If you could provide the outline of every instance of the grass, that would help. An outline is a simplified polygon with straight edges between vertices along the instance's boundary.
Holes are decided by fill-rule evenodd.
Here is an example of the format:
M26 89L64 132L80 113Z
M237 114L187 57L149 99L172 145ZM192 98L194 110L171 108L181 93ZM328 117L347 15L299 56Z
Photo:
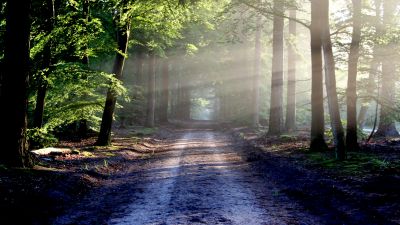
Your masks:
M324 168L340 171L345 174L354 175L361 174L369 172L377 172L382 171L386 169L395 167L400 169L400 164L383 159L379 158L375 155L366 153L358 152L348 152L348 159L344 161L339 161L334 158L333 153L321 152L313 152L311 153L307 153L309 161L312 165L320 166Z

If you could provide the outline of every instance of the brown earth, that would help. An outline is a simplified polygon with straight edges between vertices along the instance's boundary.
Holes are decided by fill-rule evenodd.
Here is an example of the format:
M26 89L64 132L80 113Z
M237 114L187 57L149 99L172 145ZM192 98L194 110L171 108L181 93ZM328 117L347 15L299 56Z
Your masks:
M386 166L378 169L367 165L361 169L362 174L344 173L338 168L316 163L321 156L321 162L332 155L330 151L319 155L311 155L304 151L307 146L307 137L302 135L271 138L262 137L248 129L207 129L204 124L190 129L183 124L178 128L167 127L161 128L153 135L147 135L150 131L137 127L116 131L112 147L92 147L94 137L80 142L61 142L60 147L76 148L80 154L41 157L39 166L31 170L0 169L0 221L4 224L399 224L399 175L397 167ZM398 162L397 143L392 141L390 146L388 163ZM364 146L372 155L379 143ZM211 124L215 128L219 126Z

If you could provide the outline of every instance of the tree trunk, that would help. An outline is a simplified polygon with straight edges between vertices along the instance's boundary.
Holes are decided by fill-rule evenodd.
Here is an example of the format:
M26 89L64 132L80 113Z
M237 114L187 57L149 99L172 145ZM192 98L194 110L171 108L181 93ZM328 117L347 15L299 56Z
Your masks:
M366 92L368 95L372 95L375 91L376 88L378 88L376 84L375 83L375 79L378 73L378 71L380 64L376 52L377 50L374 46L374 50L372 62L371 62L369 74L367 88ZM360 109L358 116L358 123L359 129L363 129L364 128L367 117L367 113L370 105L371 99L367 98L363 99L361 108Z
M395 126L395 120L393 117L394 112L393 112L392 108L395 103L394 99L395 97L395 86L396 68L396 64L392 61L392 57L396 55L395 49L396 49L395 43L388 43L383 46L382 67L382 87L380 103L381 105L380 117L378 129L375 135L378 136L389 137L400 136ZM383 35L388 35L388 27L393 26L394 15L396 7L398 3L397 0L387 0L382 4L384 4L383 25Z
M311 104L312 117L311 126L311 136L310 151L319 151L326 150L327 146L324 137L324 129L325 131L324 123L325 123L324 119L323 80L322 66L321 35L320 37L322 27L320 19L321 19L320 8L321 8L321 4L320 0L312 0L311 3L311 18L312 16L310 33L311 37L311 51L312 73L312 81Z
M182 105L181 109L182 111L182 115L181 119L186 120L190 120L190 109L191 105L190 94L190 90L188 81L184 77L183 87L181 87L182 101Z
M30 30L31 23L30 18L30 0L22 0L18 1L12 0L7 1L6 24L5 40L4 61L4 67L2 71L2 88L0 96L0 104L4 107L0 111L0 138L1 148L4 152L0 158L1 162L9 166L22 167L29 167L33 165L33 157L28 151L26 134L27 126L27 94L29 74L29 70Z
M378 73L379 68L381 63L378 56L377 52L379 51L379 47L377 43L374 43L373 53L372 60L370 64L370 68L368 82L367 89L366 93L369 95L372 95L377 87L375 83L375 79ZM371 100L371 99L367 98L362 101L362 105L358 116L358 124L361 130L364 127L367 116L367 112L369 108ZM381 33L382 26L380 21L381 19L381 10L382 0L376 0L374 1L375 5L376 18L375 25L375 35L381 34L382 32Z
M259 86L261 74L261 51L262 53L261 44L261 37L262 29L261 16L258 16L257 19L255 41L255 54L254 61L255 59L254 66L254 76L252 84L253 94L253 105L252 126L256 128L259 126L259 109L260 93Z
M272 65L271 88L271 100L270 109L269 128L268 135L279 135L281 134L283 111L283 38L284 20L282 16L275 15L273 25L273 54ZM283 14L283 2L279 0L274 0L274 12L281 14Z
M361 11L362 5L361 0L352 0L353 4L353 27L352 40L350 48L349 58L348 65L348 72L347 95L347 124L346 143L347 149L352 151L359 150L357 139L357 77L358 67L359 53L361 37Z
M156 57L154 53L152 53L150 57L149 67L148 72L148 81L147 86L148 84L147 93L147 102L146 115L146 119L145 126L150 128L155 126L155 87L156 83L155 79L155 75Z
M296 22L292 20L289 20L289 38L290 42L288 45L288 73L287 96L286 122L285 127L286 131L291 132L296 129L296 62L297 60L295 40L296 42ZM297 14L295 9L290 11L290 17L295 19Z
M168 113L169 93L169 61L168 59L164 59L163 61L162 70L162 88L161 93L160 112L160 119L159 117L160 123L167 123L168 121Z
M146 83L144 77L145 79L143 68L145 55L144 53L140 53L136 55L138 56L137 57L135 62L136 69L135 76L136 74L137 85L143 87L145 83Z
M329 110L331 125L334 141L336 152L336 158L343 161L346 157L346 153L343 126L341 120L339 107L336 86L335 62L334 59L330 34L329 21L329 0L321 0L323 4L321 5L323 6L320 10L322 14L322 29L321 35L322 45L324 53L325 71L325 79Z
M47 90L47 80L41 77L39 80L39 84L37 94L35 111L34 112L34 117L33 126L36 128L41 128L43 124L43 120L45 105L45 101ZM44 32L48 34L52 33L55 15L54 0L46 0L45 4L46 19L45 23L45 28ZM42 68L47 70L45 74L46 78L47 78L50 72L51 63L51 41L49 40L44 47L43 54L43 63Z
M183 65L180 65L179 87L179 107L178 112L180 121L181 120L190 120L190 103L191 105L190 96L190 89L188 80L186 72Z
M116 99L116 94L114 90L110 87L107 93L106 101L103 113L101 125L99 136L96 144L102 146L111 145L111 133L114 113L115 109ZM125 58L124 54L126 54L128 45L130 28L130 23L123 25L117 25L118 30L117 33L117 37L118 49L121 53L117 52L114 62L113 69L113 73L117 79L121 80L123 73Z

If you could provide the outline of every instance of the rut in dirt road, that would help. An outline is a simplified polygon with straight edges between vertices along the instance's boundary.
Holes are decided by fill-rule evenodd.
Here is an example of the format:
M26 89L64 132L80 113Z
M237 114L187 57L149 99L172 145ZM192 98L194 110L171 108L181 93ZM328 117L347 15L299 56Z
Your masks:
M127 207L122 214L109 220L109 224L195 224L199 223L206 224L286 224L294 221L284 207L277 207L273 208L269 200L273 194L273 190L265 190L262 181L257 179L257 175L250 171L245 162L231 145L227 137L219 133L202 131L204 132L191 132L184 135L176 144L178 149L162 162L161 166L146 172L144 184L137 186L143 188L143 192L136 194L136 201Z
M219 132L204 130L200 131L191 131L185 134L168 148L172 149L156 160L145 165L138 171L134 171L118 178L114 182L125 183L123 191L111 191L103 196L97 196L98 199L106 198L108 203L115 202L115 206L99 204L112 211L106 220L102 219L105 224L229 224L319 224L318 220L307 214L296 204L278 195L279 191L274 187L273 183L265 180L262 175L252 171L247 161L241 157L244 150L234 146L229 136ZM74 212L80 216L58 219L58 224L67 224L72 223L89 224L96 220L95 212ZM86 217L92 217L92 221L88 221Z

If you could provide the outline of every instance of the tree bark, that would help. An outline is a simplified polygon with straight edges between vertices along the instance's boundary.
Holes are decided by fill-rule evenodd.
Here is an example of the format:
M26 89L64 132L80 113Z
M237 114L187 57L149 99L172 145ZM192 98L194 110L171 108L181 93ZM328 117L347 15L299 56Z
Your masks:
M41 77L39 80L39 84L37 92L36 105L34 113L33 127L37 128L41 128L43 124L43 119L45 107L45 100L47 92L47 87L48 85L46 79ZM46 0L45 5L46 18L45 22L44 31L48 34L52 33L55 15L54 0ZM51 48L51 41L49 40L46 44L43 51L43 62L42 69L48 69L45 73L45 77L47 78L50 72L50 68L52 63Z
M330 31L329 24L329 0L321 0L322 4L322 8L320 10L322 14L322 29L321 35L322 45L324 53L325 71L325 81L328 101L328 105L331 123L331 127L333 135L336 152L336 158L343 161L346 157L346 153L343 126L341 120L339 107L336 87L336 83L335 64L332 47Z
M375 42L373 49L373 53L372 57L373 57L370 64L370 68L367 88L366 92L368 95L372 95L377 87L375 83L375 79L377 76L379 68L381 64L381 63L378 56L379 46ZM358 124L360 129L363 129L366 119L368 110L370 105L371 99L367 98L362 101L362 105L358 116ZM382 33L381 30L381 10L382 0L376 0L374 1L375 5L376 18L375 21L375 35Z
M162 70L162 88L161 93L160 112L160 119L159 117L160 123L167 123L168 121L168 113L169 93L169 61L168 59L164 59L163 61Z
M150 57L149 67L148 72L148 81L147 86L148 84L147 93L147 102L146 115L146 119L145 126L151 128L155 126L155 87L156 83L155 79L155 75L156 57L154 53L152 53Z
M4 152L0 158L1 163L14 167L29 167L33 165L33 156L28 152L26 131L27 129L27 94L29 74L29 64L30 60L29 56L30 44L30 28L31 24L30 17L30 0L22 0L18 1L12 0L8 0L7 3L4 60L4 67L2 71L2 87L0 97L0 104L4 107L0 111L0 138L1 148Z
M282 130L283 104L283 39L284 19L280 16L274 15L273 28L273 54L272 65L271 88L271 102L270 107L269 128L268 135L280 135ZM281 14L283 14L283 2L279 0L274 0L274 12Z
M326 150L327 146L324 137L325 124L324 117L323 83L322 62L321 33L322 26L320 21L321 17L320 11L321 5L320 0L311 0L311 25L310 29L311 43L311 51L312 73L312 80L311 103L312 118L311 125L311 136L310 151L319 151Z
M145 83L146 83L144 77L145 79L143 68L144 63L145 53L138 53L137 56L135 63L136 69L135 76L136 74L137 85L143 87Z
M261 21L262 17L258 16L257 18L256 25L255 45L254 70L254 76L252 84L253 98L253 105L252 126L256 128L259 126L259 113L260 93L259 86L261 75L261 51L262 53L261 44L262 25Z
M381 107L379 123L378 129L375 135L378 136L391 137L400 136L395 126L395 120L393 117L393 113L392 107L395 103L394 99L395 95L395 85L396 65L391 59L396 53L395 51L396 47L394 43L388 43L383 46L383 54L386 54L382 58L382 86L381 97L380 101ZM388 27L393 26L394 15L396 7L398 3L397 0L387 0L383 2L384 7L383 8L383 35L388 35Z
M115 91L110 87L107 93L106 101L103 113L101 125L99 136L96 143L97 145L102 146L111 145L111 133L114 114L116 101L117 97ZM124 66L125 62L125 55L127 52L128 43L129 39L130 25L129 23L122 25L117 25L118 30L117 31L117 39L118 49L121 53L117 52L114 62L113 69L113 73L117 79L121 80L123 73Z
M297 60L295 40L296 36L296 22L292 20L289 20L289 37L290 42L288 45L288 74L287 95L287 99L286 120L285 127L286 131L291 132L296 129L296 66ZM290 11L290 17L296 19L297 13L295 9Z
M362 5L361 0L352 0L353 4L353 27L352 40L350 48L349 58L348 65L348 72L347 95L347 122L346 145L348 150L351 151L359 150L359 146L357 140L357 84L357 80L359 53L361 37L361 11Z
M184 120L190 120L190 110L191 104L190 95L190 91L189 82L184 77L183 85L181 88L182 101L181 104L182 115L181 119Z
M178 116L180 120L190 120L190 107L191 103L190 96L190 91L189 82L187 77L185 74L185 70L183 65L179 65L179 84L178 97L179 95L178 102Z

